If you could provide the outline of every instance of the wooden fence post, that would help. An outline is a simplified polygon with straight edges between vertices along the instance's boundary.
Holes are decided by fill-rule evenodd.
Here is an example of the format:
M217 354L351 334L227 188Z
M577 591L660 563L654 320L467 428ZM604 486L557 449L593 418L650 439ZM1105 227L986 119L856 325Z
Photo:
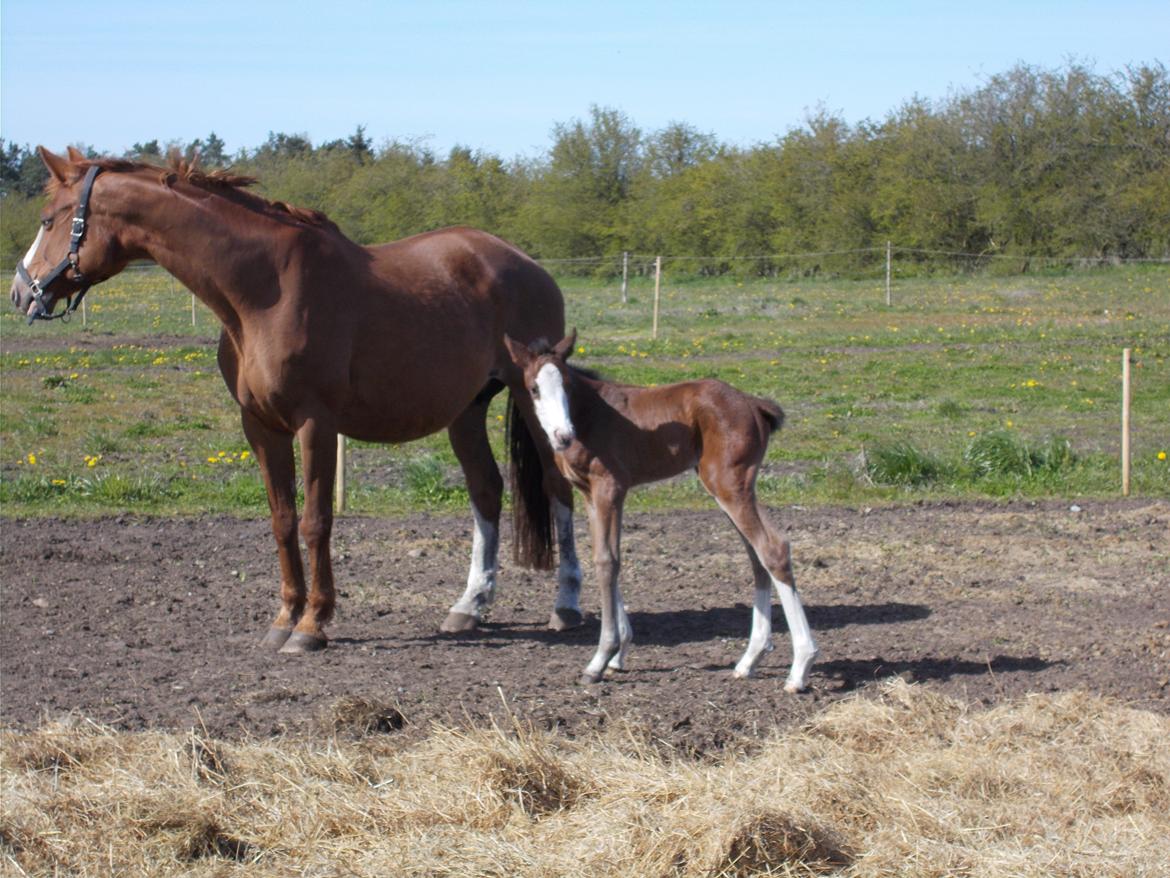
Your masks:
M339 513L345 511L346 489L346 437L338 432L337 439L337 461L335 481L335 501L334 505L335 511Z
M1131 458L1130 435L1131 381L1131 349L1126 347L1123 351L1122 374L1122 421L1121 454L1122 492L1123 496L1129 496L1130 490L1130 478Z
M622 304L628 304L628 259L629 255L628 251L623 251L622 266L622 274L621 297Z
M887 241L886 254L886 273L885 277L886 291L886 304L889 308L892 303L891 287L892 259L892 245L890 241Z
M655 266L655 286L653 312L652 335L652 339L657 339L658 333L661 270L662 258L660 255L656 257Z

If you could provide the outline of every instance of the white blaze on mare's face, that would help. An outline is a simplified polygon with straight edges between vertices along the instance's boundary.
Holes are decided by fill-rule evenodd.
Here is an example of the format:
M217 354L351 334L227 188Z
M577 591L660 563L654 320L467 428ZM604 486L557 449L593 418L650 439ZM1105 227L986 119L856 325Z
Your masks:
M535 413L553 449L559 451L565 449L575 436L575 431L570 419L568 401L560 370L551 363L547 363L538 370L535 382L537 391L534 400Z
M22 263L27 270L36 254L44 234L44 226L41 226L31 246L23 259Z

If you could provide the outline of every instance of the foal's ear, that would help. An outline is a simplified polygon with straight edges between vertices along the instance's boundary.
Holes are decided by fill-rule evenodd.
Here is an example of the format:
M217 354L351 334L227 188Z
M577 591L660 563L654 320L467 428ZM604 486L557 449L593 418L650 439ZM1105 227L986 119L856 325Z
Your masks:
M70 144L67 148L67 154L70 161L74 163L78 163L86 161L86 157L82 152Z
M503 338L506 347L513 363L522 368L532 358L527 346L517 342L508 335L506 333Z
M38 146L37 151L50 174L60 183L66 183L72 175L72 167L69 160L55 154L42 146Z
M575 348L577 337L577 329L574 327L571 333L555 345L552 352L560 360L566 360L573 352Z

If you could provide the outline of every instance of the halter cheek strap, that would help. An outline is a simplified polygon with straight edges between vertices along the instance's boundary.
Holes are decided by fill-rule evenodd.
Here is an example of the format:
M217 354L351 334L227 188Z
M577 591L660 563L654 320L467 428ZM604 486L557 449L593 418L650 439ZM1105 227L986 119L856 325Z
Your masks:
M28 319L29 324L36 320L66 319L76 310L91 285L79 267L79 249L85 234L89 202L95 178L102 169L96 165L90 165L82 184L79 200L72 219L69 250L66 256L44 278L32 278L22 260L17 266L17 273L25 284L31 289L35 306ZM61 313L53 315L45 305L43 297L49 286L68 269L73 269L75 281L80 284L80 289L72 296L68 297L66 307Z

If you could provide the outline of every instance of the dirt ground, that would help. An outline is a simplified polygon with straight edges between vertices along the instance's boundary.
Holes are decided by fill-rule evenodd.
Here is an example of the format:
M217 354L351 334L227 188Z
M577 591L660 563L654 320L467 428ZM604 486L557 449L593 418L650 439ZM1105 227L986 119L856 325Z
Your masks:
M486 626L458 639L437 635L437 627L464 584L470 533L469 516L338 519L333 552L340 597L329 650L312 656L286 657L256 647L277 608L276 557L267 521L212 517L184 519L125 516L88 521L0 519L0 567L4 597L0 623L0 724L21 729L72 712L124 729L203 727L218 736L324 735L362 704L381 707L382 730L402 736L423 736L434 721L450 724L525 721L574 735L631 722L689 751L707 752L807 718L832 700L896 674L980 704L1037 691L1085 689L1143 708L1170 713L1170 500L925 505L867 510L782 508L772 512L793 543L798 580L821 651L808 694L789 696L781 689L792 653L778 605L776 644L755 680L733 680L731 668L745 646L750 624L750 572L740 541L719 512L626 515L623 584L636 639L627 671L593 687L576 683L599 633L591 572L586 563L585 626L560 635L545 628L554 592L552 577L502 566L500 595ZM589 546L578 522L583 558Z

